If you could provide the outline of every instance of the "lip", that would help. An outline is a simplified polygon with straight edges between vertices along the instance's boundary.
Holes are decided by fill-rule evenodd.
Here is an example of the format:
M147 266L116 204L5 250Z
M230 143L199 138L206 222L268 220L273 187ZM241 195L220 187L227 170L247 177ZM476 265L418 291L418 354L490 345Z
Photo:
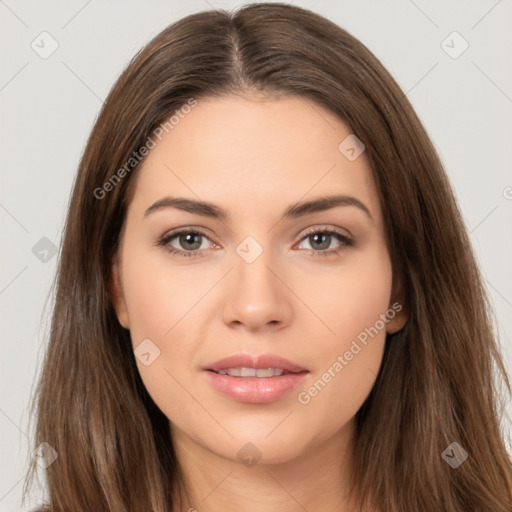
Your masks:
M253 356L249 354L236 354L217 361L203 368L205 370L211 370L217 372L222 369L244 367L259 369L274 368L281 368L289 372L294 373L304 372L308 370L284 358L271 354L264 354L257 356Z
M265 354L258 356L252 356L248 354L238 354L214 362L203 369L208 382L219 392L238 402L260 404L273 402L286 395L303 381L310 371L281 357L270 354ZM214 373L222 369L237 367L248 367L257 369L274 368L281 368L289 373L279 376L259 378L251 377L238 377Z

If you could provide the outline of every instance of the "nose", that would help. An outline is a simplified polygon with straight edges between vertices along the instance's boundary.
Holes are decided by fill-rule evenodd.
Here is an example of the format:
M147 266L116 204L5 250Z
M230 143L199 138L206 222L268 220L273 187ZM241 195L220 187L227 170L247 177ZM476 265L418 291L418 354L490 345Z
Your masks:
M249 263L235 254L234 267L228 278L224 291L223 319L226 325L239 328L243 326L248 330L252 331L264 329L279 329L289 324L293 313L291 300L293 295L286 285L286 277L282 275L277 264L271 261L268 253L264 251L255 261Z

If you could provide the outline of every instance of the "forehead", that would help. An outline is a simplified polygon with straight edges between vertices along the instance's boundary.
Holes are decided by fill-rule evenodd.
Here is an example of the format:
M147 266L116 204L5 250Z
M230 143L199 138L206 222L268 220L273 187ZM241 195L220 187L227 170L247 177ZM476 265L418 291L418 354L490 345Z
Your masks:
M254 207L262 200L275 205L289 204L316 196L338 193L354 195L367 204L376 218L380 217L380 207L369 164L364 152L351 162L340 149L340 144L351 135L350 128L336 116L311 100L295 96L272 99L250 99L232 95L219 98L198 99L196 105L175 116L172 124L167 125L167 130L160 130L160 138L152 137L156 143L138 169L133 198L134 207L141 209L165 195L179 195L218 203L229 209L244 208L254 214Z

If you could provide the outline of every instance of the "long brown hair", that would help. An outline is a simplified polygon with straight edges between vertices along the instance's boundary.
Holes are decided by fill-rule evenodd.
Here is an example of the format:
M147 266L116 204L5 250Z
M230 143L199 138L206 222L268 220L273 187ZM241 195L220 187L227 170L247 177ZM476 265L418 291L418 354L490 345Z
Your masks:
M291 5L262 3L246 6L232 13L216 9L191 15L166 28L133 58L112 89L95 124L82 157L71 198L59 264L50 339L33 407L37 408L35 446L46 441L59 455L45 471L50 503L53 512L149 511L160 512L172 510L180 472L169 434L168 421L149 396L139 376L128 332L119 325L109 295L109 272L128 204L128 187L137 171L137 161L126 166L162 122L192 100L235 93L251 93L297 95L336 114L365 145L383 210L393 271L403 282L408 321L403 330L387 337L382 366L372 391L357 414L357 433L352 485L362 509L377 507L387 512L434 511L466 512L475 511L511 512L512 508L512 466L500 429L501 385L510 395L510 385L497 345L490 309L466 231L443 167L422 125L404 93L375 56L349 33L319 15ZM469 455L455 470L441 454L456 441ZM25 485L26 490L37 469L33 461Z

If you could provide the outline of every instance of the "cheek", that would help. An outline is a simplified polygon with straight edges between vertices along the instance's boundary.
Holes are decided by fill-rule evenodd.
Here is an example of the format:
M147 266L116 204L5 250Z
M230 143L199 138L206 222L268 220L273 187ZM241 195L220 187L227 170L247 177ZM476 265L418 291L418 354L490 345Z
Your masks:
M131 247L126 244L123 259L123 288L129 316L131 341L136 353L150 353L149 358L137 357L136 361L139 372L147 391L155 402L169 418L180 418L189 405L190 399L186 391L196 348L193 341L200 336L194 331L199 328L194 320L194 306L212 285L208 279L198 280L191 266L173 269L166 261L166 255L152 249L144 249L133 243ZM142 351L139 347L147 347Z
M353 417L371 391L381 363L385 345L386 333L385 315L389 308L392 279L391 265L384 247L351 260L351 264L330 273L327 288L330 294L320 293L320 288L310 291L308 296L318 309L319 315L334 333L322 337L320 342L316 344L317 350L316 354L317 368L311 379L297 390L297 401L313 418L324 418L323 428L334 431Z
M368 250L348 253L341 261L328 267L322 265L310 266L307 270L299 273L303 276L295 279L294 290L298 296L303 298L312 313L319 319L318 328L322 330L329 347L342 350L347 341L355 337L366 328L374 325L380 314L385 313L389 305L392 282L391 264L385 245L381 243Z
M332 434L351 420L360 408L372 389L381 364L385 346L386 332L385 326L379 318L379 314L386 310L379 308L367 313L361 322L362 315L351 319L351 325L340 326L341 333L333 343L316 344L321 354L316 354L318 364L310 379L296 390L296 396L299 406L311 421L326 435Z
M123 272L124 292L128 310L132 340L135 346L146 338L164 341L170 338L181 320L186 316L193 304L197 302L203 292L200 285L194 282L194 275L189 271L177 269L172 273L172 266L166 262L166 255L153 249L149 251L134 247L132 251L126 251L130 256L125 256Z

